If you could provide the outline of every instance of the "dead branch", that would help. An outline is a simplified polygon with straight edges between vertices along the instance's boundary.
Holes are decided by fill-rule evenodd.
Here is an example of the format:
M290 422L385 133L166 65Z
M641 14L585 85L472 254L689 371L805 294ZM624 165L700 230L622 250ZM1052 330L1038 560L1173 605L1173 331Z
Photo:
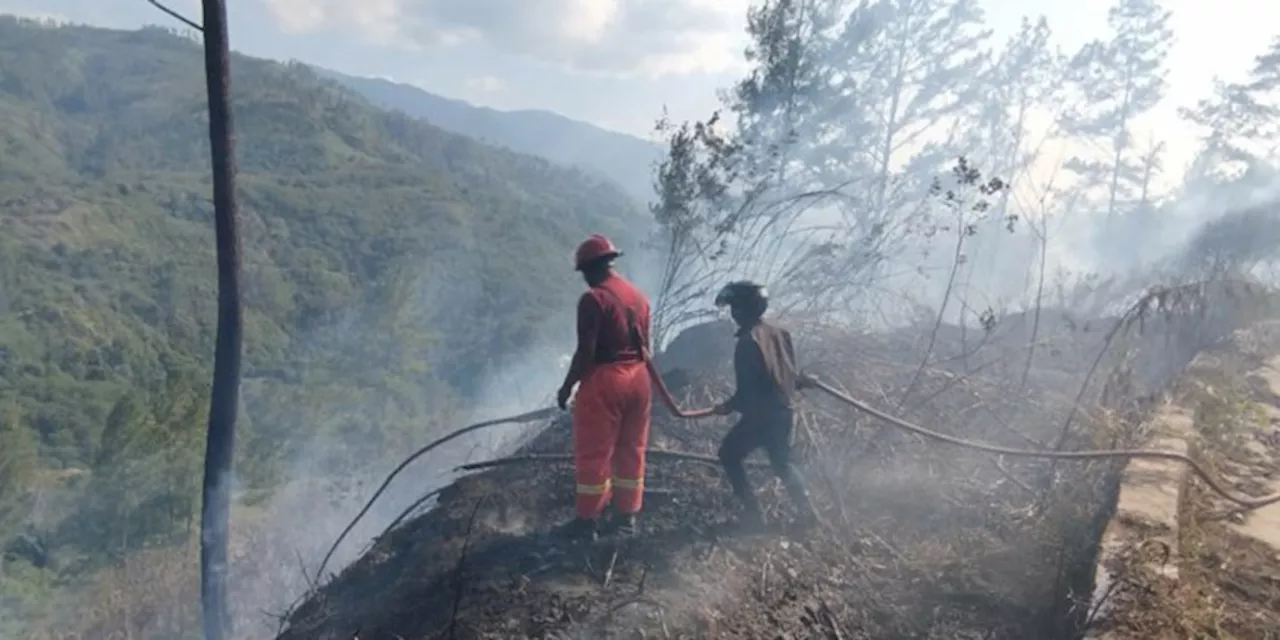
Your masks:
M450 621L446 636L452 640L456 637L456 622L465 583L463 579L463 571L466 558L468 553L477 513L489 498L488 493L477 501L470 515L462 547L455 570L455 592Z
M1013 475L1003 464L1000 458L996 458L993 462L993 466L1003 475L1005 479L1022 489L1032 496L1037 495L1037 492L1024 482Z
M614 545L611 551L610 559L605 569L602 580L602 588L607 589L611 581L618 557L619 553L619 549L617 545Z
M204 30L202 26L194 21L187 18L176 11L164 5L157 0L147 0L147 2L166 14L183 23L195 30L203 33Z
M337 538L325 556L315 574L318 580L322 579L324 570L338 547L341 543L387 488L397 475L418 458L436 448L463 435L485 428L505 424L519 424L532 422L552 417L558 413L558 407L549 407L518 415L479 422L455 431L440 438L417 450L403 461L391 472L358 513Z
M305 563L299 550L295 548L294 551L296 560L298 563L299 569L308 586L308 591L314 590L315 586L315 580L308 574Z
M374 539L374 545L388 534L399 524L423 504L443 491L444 487L440 487L427 493L414 502L401 512L390 524L385 527L383 532Z
M1058 452L1065 445L1070 428L1079 412L1083 400L1102 361L1120 334L1136 326L1141 330L1149 314L1156 312L1171 316L1181 313L1203 311L1205 291L1212 284L1220 285L1229 293L1237 292L1258 295L1257 286L1249 281L1234 279L1204 280L1176 286L1151 288L1129 307L1122 316L1108 332L1099 351L1087 372L1080 389L1065 420L1054 448Z

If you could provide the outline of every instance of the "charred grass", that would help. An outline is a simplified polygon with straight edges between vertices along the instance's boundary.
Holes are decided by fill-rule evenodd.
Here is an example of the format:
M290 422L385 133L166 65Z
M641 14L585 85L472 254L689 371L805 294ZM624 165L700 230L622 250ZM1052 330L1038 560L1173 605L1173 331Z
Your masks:
M825 399L805 401L794 442L825 525L809 531L794 531L785 494L763 467L752 472L774 530L756 537L725 533L736 509L717 468L686 462L652 462L642 535L625 543L606 541L586 550L562 550L543 534L571 515L572 473L565 464L513 464L462 478L440 495L432 510L388 533L361 559L294 611L282 639L419 638L990 638L1071 638L1085 618L1098 537L1113 508L1117 467L1113 464L1050 465L1036 460L1005 460L904 437ZM913 399L895 398L915 375L915 363L902 361L900 345L863 340L822 343L826 377L910 420L963 437L1024 447L1068 433L1070 447L1116 438L1088 417L1063 430L1070 402L1034 384L1014 394L1009 380L945 360L926 367ZM720 419L686 422L658 419L652 447L712 455L728 424ZM567 423L552 424L520 453L562 453L568 450ZM704 376L684 391L694 405L723 392L724 381ZM857 369L838 368L836 363L854 361Z

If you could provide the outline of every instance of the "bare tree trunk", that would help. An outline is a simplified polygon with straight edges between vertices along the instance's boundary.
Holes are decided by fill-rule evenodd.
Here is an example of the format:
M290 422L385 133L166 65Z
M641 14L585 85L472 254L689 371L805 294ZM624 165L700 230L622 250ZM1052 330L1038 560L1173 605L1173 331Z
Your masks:
M1132 63L1130 63L1130 72L1126 77L1126 82L1123 99L1119 116L1120 120L1119 130L1113 140L1114 157L1109 187L1109 197L1106 218L1107 223L1111 224L1115 213L1121 167L1123 160L1124 143L1129 125L1129 117L1130 101L1132 90Z
M237 227L237 210L235 196L235 146L230 100L229 48L225 0L203 0L203 21L217 255L218 293L218 311L214 369L207 432L202 497L201 544L201 590L204 633L206 640L225 640L231 636L232 628L226 585L228 569L228 541L235 431L239 400L242 321L240 294L241 257Z
M966 259L964 282L962 286L962 295L959 319L961 362L966 373L971 373L968 345L968 317L970 313L971 288L974 266L972 259Z
M1020 382L1020 389L1025 390L1033 364L1041 318L1047 259L1047 244L1048 220L1043 218L1041 224L1043 225L1037 234L1040 242L1037 288L1034 302L1033 321L1027 347L1026 359Z
M966 236L966 226L962 218L958 214L957 219L958 232L953 254L953 262L949 272L941 303L938 310L925 352L914 374L897 404L899 408L905 405L906 401L915 390L927 366L936 346L938 337L944 321L946 311L954 290L958 274L963 264L963 252Z

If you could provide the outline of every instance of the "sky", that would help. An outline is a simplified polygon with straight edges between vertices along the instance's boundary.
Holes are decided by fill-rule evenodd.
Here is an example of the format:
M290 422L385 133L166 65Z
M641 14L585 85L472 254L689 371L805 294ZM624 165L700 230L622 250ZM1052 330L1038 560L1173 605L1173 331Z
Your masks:
M295 59L356 75L383 77L441 94L500 109L544 109L634 135L650 137L653 124L665 107L676 120L706 117L717 105L716 90L730 85L743 72L744 16L749 0L229 0L232 48L253 55L279 59ZM1170 95L1166 105L1147 122L1151 135L1168 143L1167 161L1184 162L1195 143L1175 114L1178 106L1191 106L1210 89L1214 75L1237 78L1280 30L1280 3L1270 0L1165 0L1177 39L1169 60ZM1014 29L1023 15L1047 17L1059 47L1071 52L1090 39L1106 36L1106 12L1112 0L980 0L999 41ZM129 29L145 24L179 25L143 0L0 0L0 11ZM199 0L168 0L167 5L199 21Z

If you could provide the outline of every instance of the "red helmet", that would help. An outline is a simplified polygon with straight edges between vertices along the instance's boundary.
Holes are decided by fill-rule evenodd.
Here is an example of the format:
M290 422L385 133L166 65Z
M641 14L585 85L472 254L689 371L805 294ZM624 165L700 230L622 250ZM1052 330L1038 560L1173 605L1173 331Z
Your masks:
M593 234L577 246L575 254L575 270L582 270L586 265L599 260L610 259L620 256L621 252L617 248L606 236L599 234Z

